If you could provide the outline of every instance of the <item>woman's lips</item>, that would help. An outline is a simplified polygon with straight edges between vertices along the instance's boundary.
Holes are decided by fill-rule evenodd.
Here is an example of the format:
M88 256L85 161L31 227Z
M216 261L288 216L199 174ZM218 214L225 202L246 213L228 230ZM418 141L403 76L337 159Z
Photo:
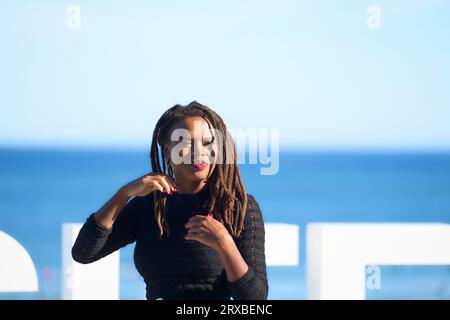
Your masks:
M204 161L199 161L201 162L194 162L191 166L196 170L201 170L205 168L208 164Z

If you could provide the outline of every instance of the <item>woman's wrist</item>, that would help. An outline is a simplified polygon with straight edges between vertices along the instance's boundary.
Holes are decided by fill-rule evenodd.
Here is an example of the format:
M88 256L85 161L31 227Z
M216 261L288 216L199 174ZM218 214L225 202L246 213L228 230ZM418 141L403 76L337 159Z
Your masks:
M219 255L225 255L233 251L233 249L237 248L230 234L227 234L218 241L218 245L216 249L218 251Z
M125 186L121 186L117 192L116 192L115 196L119 198L120 200L124 200L128 201L130 197L127 190L126 190Z

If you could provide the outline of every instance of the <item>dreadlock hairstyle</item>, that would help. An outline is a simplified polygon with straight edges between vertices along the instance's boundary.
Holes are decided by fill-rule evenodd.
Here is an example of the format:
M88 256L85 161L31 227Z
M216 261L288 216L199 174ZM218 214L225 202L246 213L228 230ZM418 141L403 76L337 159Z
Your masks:
M221 117L209 107L194 101L185 106L178 104L165 111L158 121L154 129L150 153L151 165L153 173L167 175L174 179L173 171L170 165L170 159L166 159L166 156L163 150L164 145L169 142L171 132L169 130L173 123L179 120L194 116L200 116L224 138L219 150L224 161L216 162L215 167L213 171L208 178L205 188L209 188L209 198L206 203L209 212L220 213L220 219L228 231L232 236L239 237L243 229L244 221L244 217L246 212L247 196L244 184L242 180L237 161L236 149L234 143L229 134L225 124ZM170 237L170 230L166 213L166 204L167 194L156 191L154 193L154 212L157 224L160 230L159 239L161 239L165 230Z

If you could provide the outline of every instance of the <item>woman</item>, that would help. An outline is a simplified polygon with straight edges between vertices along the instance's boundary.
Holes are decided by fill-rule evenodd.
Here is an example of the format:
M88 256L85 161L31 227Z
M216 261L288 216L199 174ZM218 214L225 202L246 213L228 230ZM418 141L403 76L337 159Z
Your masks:
M246 192L238 167L235 146L221 117L208 107L195 101L186 106L176 105L165 112L156 124L150 153L152 172L124 185L96 212L89 216L80 231L72 250L73 260L82 263L91 263L135 241L134 261L137 269L146 283L147 299L210 299L267 300L268 290L265 257L265 232L263 218L259 206L254 197Z

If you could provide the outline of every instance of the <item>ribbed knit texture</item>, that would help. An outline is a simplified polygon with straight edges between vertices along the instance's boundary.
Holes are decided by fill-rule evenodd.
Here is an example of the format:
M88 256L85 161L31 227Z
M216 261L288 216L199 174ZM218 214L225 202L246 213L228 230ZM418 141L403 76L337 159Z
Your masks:
M72 249L72 255L75 261L82 263L91 263L135 241L134 260L137 269L146 283L146 299L227 299L231 297L235 300L266 300L268 295L268 287L265 257L265 233L263 217L259 205L253 196L248 194L247 210L244 221L244 229L238 238L233 238L242 256L250 268L239 280L229 282L216 250L196 240L184 240L187 230L184 226L189 218L197 214L207 215L205 201L209 195L206 189L192 195L174 193L168 196L167 205L167 213L171 234L169 238L165 233L162 240L158 239L159 232L153 212L153 193L143 197L135 197L131 199L117 217L112 228L108 229L103 227L95 221L93 212L83 225Z

